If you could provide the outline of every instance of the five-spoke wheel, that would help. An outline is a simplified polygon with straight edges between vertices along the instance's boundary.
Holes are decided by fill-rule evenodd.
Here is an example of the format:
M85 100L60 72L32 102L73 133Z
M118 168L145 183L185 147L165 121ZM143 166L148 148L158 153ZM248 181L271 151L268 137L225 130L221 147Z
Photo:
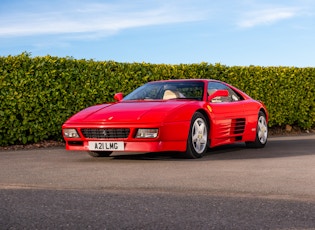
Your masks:
M262 148L266 145L268 137L268 127L265 114L261 111L260 111L258 115L258 118L256 130L256 138L254 142L246 142L247 147L258 148Z
M196 112L193 116L191 122L190 130L187 143L187 148L185 154L186 158L199 158L203 156L207 150L208 148L208 133L209 133L207 120L203 114L199 112Z

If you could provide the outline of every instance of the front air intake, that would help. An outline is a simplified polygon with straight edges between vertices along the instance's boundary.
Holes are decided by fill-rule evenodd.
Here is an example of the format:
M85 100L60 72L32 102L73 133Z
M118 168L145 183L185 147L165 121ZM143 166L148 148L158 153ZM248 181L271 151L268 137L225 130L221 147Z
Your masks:
M113 139L126 138L129 136L130 130L129 128L83 128L85 129L81 129L81 131L84 137L87 138L106 139Z

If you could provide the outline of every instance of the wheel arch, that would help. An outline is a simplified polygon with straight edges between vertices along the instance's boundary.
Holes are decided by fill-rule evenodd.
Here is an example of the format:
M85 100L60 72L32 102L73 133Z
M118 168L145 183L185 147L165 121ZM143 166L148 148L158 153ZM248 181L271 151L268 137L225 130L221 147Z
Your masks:
M208 113L203 109L199 109L195 112L201 112L199 113L203 114L206 119L208 131L208 140L209 138L208 147L212 146L211 145L211 118L210 118Z
M265 108L260 108L259 112L265 113L264 114L267 121L267 123L269 119L268 114Z
M207 111L205 111L201 109L196 109L198 110L195 110L192 117L188 135L186 150L184 153L184 157L192 159L199 158L201 158L207 151L210 145L209 140L209 118L206 112ZM207 125L205 126L201 124L207 123Z

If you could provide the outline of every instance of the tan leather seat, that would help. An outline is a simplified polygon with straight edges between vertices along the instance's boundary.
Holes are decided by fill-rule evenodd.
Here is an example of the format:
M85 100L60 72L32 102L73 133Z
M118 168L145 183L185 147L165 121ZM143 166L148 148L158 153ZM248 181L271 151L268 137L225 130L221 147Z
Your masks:
M178 93L171 90L167 90L164 92L163 99L165 100L178 98L179 97Z

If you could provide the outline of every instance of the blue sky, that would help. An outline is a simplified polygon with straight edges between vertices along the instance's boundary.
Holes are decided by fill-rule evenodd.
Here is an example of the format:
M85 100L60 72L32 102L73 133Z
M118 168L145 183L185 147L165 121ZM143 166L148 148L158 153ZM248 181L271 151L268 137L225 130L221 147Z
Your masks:
M251 65L270 66L282 66L315 67L315 0L157 0L52 0L48 1L40 0L2 0L0 4L0 56L17 55L25 51L31 53L33 57L49 55L63 57L69 56L78 59L91 59L103 61L160 63L173 64L185 64L206 62L211 64L219 63L230 66L247 66Z

